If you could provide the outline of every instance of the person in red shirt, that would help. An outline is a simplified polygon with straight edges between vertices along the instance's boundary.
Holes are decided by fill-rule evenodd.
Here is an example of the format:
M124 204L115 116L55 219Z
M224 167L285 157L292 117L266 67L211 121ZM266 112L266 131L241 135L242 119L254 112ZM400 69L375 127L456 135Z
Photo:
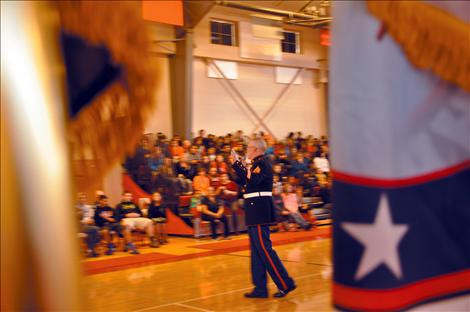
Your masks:
M211 166L212 168L216 168L219 174L226 173L228 169L228 167L224 160L224 157L220 154L216 156L215 161L213 161L211 162Z

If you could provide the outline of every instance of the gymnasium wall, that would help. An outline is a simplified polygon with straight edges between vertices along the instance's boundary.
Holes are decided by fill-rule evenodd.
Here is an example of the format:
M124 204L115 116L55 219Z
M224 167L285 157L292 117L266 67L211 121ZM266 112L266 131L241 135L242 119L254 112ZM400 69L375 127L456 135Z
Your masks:
M324 84L317 84L319 69L318 59L326 59L327 49L319 44L319 30L291 25L283 25L284 30L296 31L300 33L300 54L282 53L282 61L278 61L244 58L240 57L240 43L247 29L246 24L251 22L250 12L224 7L216 7L203 18L194 30L193 96L193 109L192 132L196 133L200 129L205 129L209 132L218 135L240 129L248 133L254 130L257 123L256 119L226 82L222 79L208 77L206 60L216 60L235 61L238 71L238 78L230 81L256 112L260 116L264 115L287 84L276 83L275 71L277 66L296 68L305 68L301 75L302 83L291 86L265 120L266 124L277 137L282 137L291 131L300 131L318 136L327 134L326 109ZM237 46L224 46L210 43L210 19L217 19L235 23L237 30Z
M293 84L281 98L279 102L264 121L277 138L284 137L289 131L299 131L317 136L327 134L327 117L325 84L317 84L319 69L318 59L327 59L327 49L319 44L319 31L314 29L283 24L283 29L300 32L300 54L282 53L282 61L252 59L240 57L240 47L216 45L210 43L210 19L214 18L234 22L240 30L240 23L251 23L251 18L248 12L231 8L215 6L199 23L194 30L194 46L192 112L192 132L196 133L199 129L205 129L210 133L220 135L240 129L247 133L254 131L257 121L223 79L208 78L206 60L223 60L236 62L238 78L230 81L260 117L264 115L287 84L276 83L276 66L295 68L303 68L300 84ZM149 23L154 40L161 41L153 45L152 52L161 69L160 84L155 96L156 106L145 127L145 133L163 132L169 136L173 136L172 125L171 93L169 59L175 50L175 43L170 41L175 38L174 28L170 25L155 23ZM120 175L123 171L118 163L103 180L103 187L113 204L119 202L122 189ZM239 45L241 34L237 32L237 40ZM265 130L262 126L256 130Z
M150 115L149 119L146 124L144 133L153 133L162 132L168 136L172 136L172 130L171 99L170 80L169 63L168 56L162 54L162 55L154 55L155 60L159 63L161 71L160 82L155 94L156 108Z
M198 23L194 30L194 55L197 57L209 57L217 59L238 61L267 64L278 66L305 67L315 69L320 68L316 60L327 58L327 51L325 47L320 45L320 35L319 30L311 28L284 24L283 29L289 31L295 31L300 32L300 54L282 53L282 61L272 61L244 58L240 57L240 50L241 32L237 31L237 46L228 46L211 44L210 37L210 20L215 19L225 21L234 22L238 30L240 29L240 23L252 23L250 12L226 7L216 6Z
M144 133L149 133L162 132L172 137L172 132L171 99L170 80L169 59L170 55L175 52L175 43L171 42L174 38L174 28L170 25L158 23L148 23L147 26L154 41L152 45L152 55L157 63L158 62L160 70L159 76L160 78L158 88L155 93L156 108L152 113L145 127Z
M213 134L220 135L240 129L247 133L252 132L255 128L257 121L239 98L223 79L208 78L206 66L203 60L199 59L194 61L193 98L193 133L202 128ZM301 74L302 84L296 85L291 85L265 120L266 125L270 128L276 137L284 137L289 131L301 131L306 134L312 134L318 136L325 134L327 130L324 93L323 87L315 84L316 70L306 69ZM275 67L268 65L238 63L238 69L239 79L230 81L256 112L260 117L265 114L286 85L275 82Z

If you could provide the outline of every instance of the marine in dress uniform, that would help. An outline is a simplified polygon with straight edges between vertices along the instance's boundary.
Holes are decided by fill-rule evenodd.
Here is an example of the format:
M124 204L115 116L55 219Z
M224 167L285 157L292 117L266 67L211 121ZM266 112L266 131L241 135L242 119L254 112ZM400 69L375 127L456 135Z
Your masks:
M250 240L251 252L251 265L252 281L255 287L252 292L245 294L245 297L252 298L264 298L268 297L267 283L267 271L279 290L273 297L283 297L288 293L296 288L295 282L289 275L277 254L272 248L269 225L275 222L275 210L272 199L272 194L273 176L270 161L263 156L267 144L261 139L254 139L248 143L247 157L253 160L251 166L245 166L235 153L233 155L235 159L232 165L239 178L235 181L244 188L245 210L246 223Z

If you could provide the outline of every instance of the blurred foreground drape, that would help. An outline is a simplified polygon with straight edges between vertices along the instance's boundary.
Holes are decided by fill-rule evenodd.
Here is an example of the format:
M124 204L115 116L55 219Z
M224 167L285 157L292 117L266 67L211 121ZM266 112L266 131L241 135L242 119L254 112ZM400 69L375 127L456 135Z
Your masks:
M155 107L155 88L159 78L159 71L149 52L151 41L142 14L141 1L59 1L55 3L58 9L62 28L61 41L67 74L68 101L71 108L71 118L69 130L73 161L73 174L78 188L101 179L106 171L110 168L126 154L131 154L142 135L146 120Z
M80 310L78 247L76 237L76 228L71 191L65 109L63 94L63 84L64 74L57 37L59 26L57 13L44 2L1 2L1 52L2 112L1 117L2 129L1 152L1 221L2 225L1 254L1 275L2 311L23 311L27 310L62 311Z
M470 2L456 1L336 1L333 8L332 46L330 56L330 122L332 161L334 182L333 191L333 249L334 267L333 302L338 309L352 311L394 311L416 308L425 311L464 311L470 308L470 69Z
M1 73L2 93L1 136L1 311L41 310L48 311L77 311L82 309L79 282L80 274L79 251L72 192L100 180L108 169L133 150L141 135L148 114L155 104L154 94L159 72L152 61L148 49L150 42L141 14L141 2L125 1L59 1L55 2L37 1L1 1Z

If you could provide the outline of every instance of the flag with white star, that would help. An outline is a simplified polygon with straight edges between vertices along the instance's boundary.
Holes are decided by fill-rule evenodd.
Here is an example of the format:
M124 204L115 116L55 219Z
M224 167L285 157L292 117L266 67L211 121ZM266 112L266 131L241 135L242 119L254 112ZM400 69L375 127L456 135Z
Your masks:
M364 311L390 311L414 309L441 311L470 311L470 95L460 83L440 76L440 69L421 69L409 58L409 48L404 47L389 21L384 21L373 14L365 1L336 1L333 8L334 18L330 59L330 119L333 178L333 256L334 264L333 303L341 310ZM462 25L470 34L470 3L456 1L420 3L429 7L414 12L430 12L437 15L444 24L434 24L437 31ZM465 53L448 62L461 62L470 76L470 47ZM445 55L446 51L444 45L434 56ZM444 27L449 20L453 25L449 28ZM403 5L414 5L419 2L408 2ZM421 27L417 18L415 29ZM399 14L410 14L404 10ZM415 45L426 44L420 41Z

